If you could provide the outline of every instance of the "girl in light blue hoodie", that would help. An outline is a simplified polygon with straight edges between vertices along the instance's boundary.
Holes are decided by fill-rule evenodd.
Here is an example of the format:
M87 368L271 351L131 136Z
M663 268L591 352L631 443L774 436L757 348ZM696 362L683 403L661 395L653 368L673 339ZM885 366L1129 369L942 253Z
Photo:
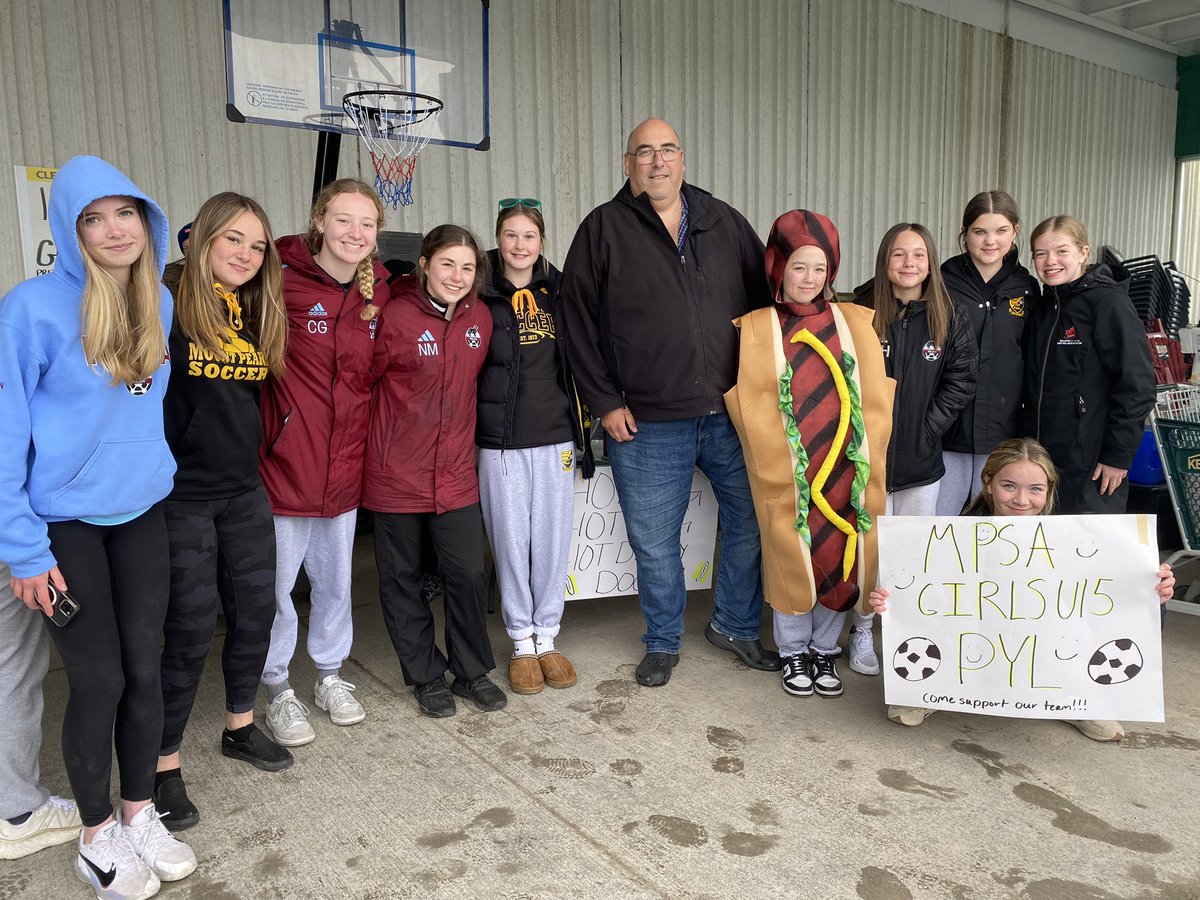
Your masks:
M53 273L21 283L0 301L0 420L5 423L5 440L0 443L0 559L11 566L11 588L25 605L46 614L46 626L65 664L70 691L63 727L63 758L83 823L74 867L78 877L103 898L146 898L157 892L160 880L182 879L196 867L195 854L166 831L150 801L163 718L158 659L169 581L167 539L161 502L171 489L175 464L164 438L162 402L170 367L164 364L172 310L170 296L160 283L169 237L166 215L121 172L96 157L77 157L58 170L48 209L58 257ZM65 623L57 616L52 588L73 593L79 610ZM115 819L109 798L114 738L120 775L121 809Z

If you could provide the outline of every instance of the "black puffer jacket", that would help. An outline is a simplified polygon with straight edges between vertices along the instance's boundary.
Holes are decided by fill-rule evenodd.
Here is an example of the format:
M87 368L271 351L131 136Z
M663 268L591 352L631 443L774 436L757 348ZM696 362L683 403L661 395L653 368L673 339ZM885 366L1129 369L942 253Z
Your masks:
M1035 437L1046 447L1061 473L1058 512L1124 512L1127 480L1116 494L1102 498L1091 476L1098 463L1127 471L1142 438L1145 419L1154 403L1156 389L1152 363L1144 329L1129 298L1126 283L1114 281L1107 266L1097 264L1069 285L1043 288L1042 301L1026 328L1023 434Z
M941 445L942 437L963 407L969 403L976 389L977 351L967 313L957 306L945 346L939 350L930 339L925 301L916 301L903 306L882 344L887 374L897 381L893 410L893 427L887 461L887 491L892 492L931 484L941 479L945 472ZM872 280L855 288L855 302L871 308Z
M525 402L538 404L538 410L527 410L523 420L537 423L536 433L518 433L514 426L522 370L519 328L512 304L513 287L504 280L502 262L496 249L488 252L491 276L479 294L492 315L493 330L483 368L478 380L476 442L479 447L489 449L524 448L573 439L578 452L578 465L585 479L591 477L594 467L590 444L584 437L581 406L567 362L561 333L554 336L558 381L546 391L524 392ZM557 324L561 273L540 256L534 267L534 276L527 288L535 297L539 310L548 316L551 329Z
M943 437L942 446L945 451L974 454L989 454L1000 442L1018 435L1023 371L1022 339L1026 321L1031 317L1039 295L1037 280L1019 263L1015 248L1006 258L995 276L986 284L967 253L948 259L941 268L946 287L970 321L978 352L977 389L973 400L964 407Z

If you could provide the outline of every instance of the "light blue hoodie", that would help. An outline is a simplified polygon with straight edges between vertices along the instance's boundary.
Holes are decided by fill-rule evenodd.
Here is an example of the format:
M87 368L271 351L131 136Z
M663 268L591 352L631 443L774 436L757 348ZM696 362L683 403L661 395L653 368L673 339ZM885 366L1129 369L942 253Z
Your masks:
M75 227L79 215L90 202L108 196L130 196L144 201L151 230L147 249L153 248L160 276L167 257L170 235L165 213L122 173L97 157L83 156L72 159L57 172L49 201L50 226L58 254L54 272L21 283L0 300L0 555L18 578L40 575L55 565L47 534L46 522L125 515L151 507L171 491L175 464L164 437L162 407L170 366L164 364L141 393L122 384L112 385L109 373L87 364L82 347L81 303L86 271ZM169 333L173 309L170 292L159 286L164 333Z

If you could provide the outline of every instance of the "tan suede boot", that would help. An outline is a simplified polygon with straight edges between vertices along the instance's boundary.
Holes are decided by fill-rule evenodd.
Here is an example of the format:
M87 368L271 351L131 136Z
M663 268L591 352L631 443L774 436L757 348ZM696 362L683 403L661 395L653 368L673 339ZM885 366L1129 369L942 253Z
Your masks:
M577 674L571 663L557 649L540 654L537 658L545 684L552 688L569 688L577 683Z
M510 659L509 672L509 678L511 687L514 692L520 694L534 694L542 691L544 686L543 673L537 657L530 655L515 655Z

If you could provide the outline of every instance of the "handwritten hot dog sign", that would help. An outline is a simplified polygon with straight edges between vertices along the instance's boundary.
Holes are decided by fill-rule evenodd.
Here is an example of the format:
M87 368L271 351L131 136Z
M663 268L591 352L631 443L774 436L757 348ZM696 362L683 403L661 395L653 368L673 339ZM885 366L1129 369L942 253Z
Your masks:
M891 590L882 630L886 703L1026 718L1163 721L1162 660L1159 607L1155 591L1158 563L1154 516L1098 515L1002 518L880 517L880 584Z
M566 591L568 600L610 596L637 595L637 572L635 555L627 534L623 513L610 466L598 465L592 479L584 480L577 470L575 477L574 509ZM679 548L685 587L690 591L710 588L712 582L717 514L717 506L711 483L699 471L695 471L680 531Z

